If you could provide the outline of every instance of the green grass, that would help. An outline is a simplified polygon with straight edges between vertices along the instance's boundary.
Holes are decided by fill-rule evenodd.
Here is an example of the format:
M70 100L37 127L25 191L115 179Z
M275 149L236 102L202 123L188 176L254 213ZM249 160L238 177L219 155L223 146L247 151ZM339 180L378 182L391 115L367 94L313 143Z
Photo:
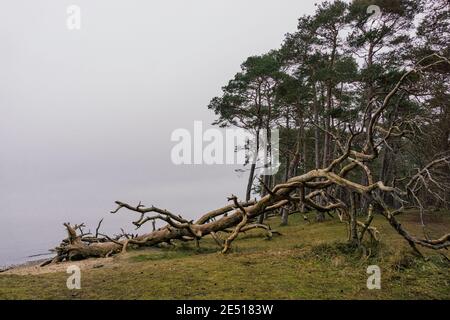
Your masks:
M56 273L30 276L0 275L0 299L7 299L450 299L450 264L441 256L429 251L423 251L431 259L424 261L413 256L406 242L380 217L376 217L374 224L382 233L382 242L378 245L366 244L367 252L371 252L371 258L361 258L362 252L345 244L346 226L335 220L310 224L302 221L297 217L291 215L289 227L278 227L278 219L270 221L272 226L283 234L266 241L262 231L253 231L239 237L233 244L233 253L226 255L218 254L218 248L209 236L200 242L200 250L192 243L180 243L173 248L139 250L116 258L117 264L96 269L82 270L81 290L67 290L66 285L67 273ZM382 271L381 290L367 290L367 265L378 264ZM431 234L442 234L450 229L450 216L440 213L429 225ZM421 230L418 226L416 216L412 214L403 216L402 223L420 235Z

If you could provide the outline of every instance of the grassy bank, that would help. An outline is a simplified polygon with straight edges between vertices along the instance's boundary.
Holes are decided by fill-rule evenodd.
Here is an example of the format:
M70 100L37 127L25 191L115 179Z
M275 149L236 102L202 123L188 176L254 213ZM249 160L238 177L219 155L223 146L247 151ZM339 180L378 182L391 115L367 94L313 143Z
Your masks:
M67 290L66 283L68 274L61 272L33 275L0 274L0 299L7 299L450 299L450 267L445 258L435 253L424 251L430 258L428 262L413 257L406 243L381 217L377 217L374 224L381 232L382 240L379 246L367 246L372 255L369 259L361 258L361 252L356 252L345 244L346 230L344 225L333 219L319 224L305 222L298 217L291 216L290 226L278 227L278 220L271 221L272 226L283 234L266 241L261 231L253 231L239 237L233 244L233 253L226 255L217 254L218 248L210 238L202 239L200 250L191 244L179 244L175 248L142 250L115 257L112 264L101 265L102 260L93 268L82 269L81 290ZM375 264L381 267L381 290L367 290L367 266ZM450 220L448 215L441 214L428 221L431 234L438 234L450 230ZM420 234L416 214L408 214L401 219L402 223Z

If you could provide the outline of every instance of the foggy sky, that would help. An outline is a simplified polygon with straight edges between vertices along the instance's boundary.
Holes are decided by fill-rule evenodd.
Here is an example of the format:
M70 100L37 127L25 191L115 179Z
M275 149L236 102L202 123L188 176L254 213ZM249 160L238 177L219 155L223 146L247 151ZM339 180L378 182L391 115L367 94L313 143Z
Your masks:
M226 197L233 193L240 197L244 195L247 176L238 177L231 166L176 166L171 163L170 152L175 143L170 141L171 132L178 128L193 129L194 120L203 120L205 126L214 120L214 114L207 109L207 104L239 69L240 64L249 56L264 53L279 46L285 33L295 31L298 17L314 11L314 1L286 0L120 0L52 0L10 0L1 2L0 22L0 265L22 261L28 255L42 252L57 245L65 235L62 222L85 223L94 230L98 220L105 216L103 232L118 233L120 227L129 227L134 215L126 210L116 215L109 214L116 200L159 206L192 218L226 203ZM66 26L66 8L73 3L81 8L81 30L69 31Z

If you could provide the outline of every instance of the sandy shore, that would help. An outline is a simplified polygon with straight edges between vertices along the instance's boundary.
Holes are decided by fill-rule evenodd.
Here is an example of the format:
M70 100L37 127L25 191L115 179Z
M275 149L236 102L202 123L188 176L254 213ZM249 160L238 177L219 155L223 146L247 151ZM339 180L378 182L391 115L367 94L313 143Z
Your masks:
M50 273L61 272L66 272L67 268L72 265L77 265L81 270L109 267L116 264L118 260L111 257L107 258L96 258L77 261L61 262L63 263L51 264L40 268L40 264L47 259L32 261L19 265L11 267L5 271L0 272L0 276L3 275L34 275Z

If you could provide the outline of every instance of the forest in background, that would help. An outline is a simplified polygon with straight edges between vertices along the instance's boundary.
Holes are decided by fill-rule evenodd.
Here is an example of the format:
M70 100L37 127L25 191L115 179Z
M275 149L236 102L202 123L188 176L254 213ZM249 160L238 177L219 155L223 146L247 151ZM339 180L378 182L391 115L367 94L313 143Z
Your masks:
M264 129L269 133L271 128L278 128L280 132L280 153L281 169L276 176L263 176L264 184L271 187L316 168L326 168L341 152L339 143L348 133L348 124L363 123L367 104L381 105L386 95L408 69L425 56L435 53L445 57L450 57L449 3L445 1L412 0L378 1L355 0L350 3L343 1L324 2L318 5L315 15L300 17L296 32L287 34L280 48L263 55L250 57L244 61L239 72L222 88L223 95L213 98L208 107L219 116L215 124L223 127L236 126L257 133ZM450 149L449 65L442 65L432 68L422 77L410 77L407 84L389 104L388 111L380 116L379 125L387 128L402 123L402 132L392 141L379 144L379 155L371 164L373 178L388 184L413 174L437 157L449 155ZM424 206L430 205L434 208L449 208L450 192L430 182L429 188L433 190L433 196L426 190L420 194ZM245 199L250 200L253 191L263 196L268 193L255 176L255 163L248 166L249 179ZM449 166L444 166L437 173L444 184L449 185ZM367 185L366 175L360 171L353 173L351 179ZM356 198L358 211L367 212L368 202L363 198ZM383 195L385 201L392 207L402 206L394 197ZM373 4L380 8L380 14L369 14L367 9ZM288 224L289 210L283 209L282 224ZM323 212L319 212L316 219L321 222L325 217ZM345 197L343 188L338 188L339 198Z

